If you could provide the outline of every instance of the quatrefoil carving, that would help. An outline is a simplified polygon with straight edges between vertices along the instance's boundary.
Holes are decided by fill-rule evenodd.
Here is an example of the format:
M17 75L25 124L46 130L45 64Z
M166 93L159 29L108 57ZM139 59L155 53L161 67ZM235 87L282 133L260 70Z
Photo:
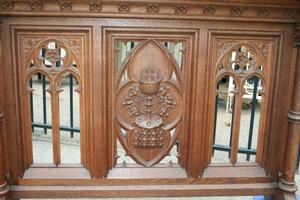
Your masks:
M47 42L42 44L39 48L38 53L37 51L38 56L38 60L44 67L51 68L56 68L60 67L65 66L68 64L69 64L69 53L67 48L61 43L57 41L49 41Z

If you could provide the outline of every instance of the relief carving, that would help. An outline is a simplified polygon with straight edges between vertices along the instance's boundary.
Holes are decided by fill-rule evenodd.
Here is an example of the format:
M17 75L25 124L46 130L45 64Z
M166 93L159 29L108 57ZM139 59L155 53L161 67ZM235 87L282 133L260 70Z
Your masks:
M29 58L28 62L31 61L29 62L27 67L31 70L36 67L43 71L47 74L47 73L51 74L55 76L62 68L66 68L70 66L72 66L71 63L71 57L73 57L70 53L69 48L63 43L55 39L39 38L29 38L24 40L27 42L23 45L25 53L25 47L28 48L25 44L29 44L29 46L32 46L32 51L30 51L31 55ZM33 43L38 43L39 45L35 44ZM74 60L73 58L72 61Z
M24 49L24 53L27 54L40 42L42 41L42 38L25 38L23 43L24 47L23 47Z
M245 13L246 9L247 8L239 7L234 7L232 8L231 9L231 15L234 16L241 16Z
M60 61L61 58L59 49L46 49L45 58L53 64L57 63L56 62Z
M159 73L156 69L148 68L143 71L138 86L131 87L128 94L124 99L123 103L127 108L130 115L135 117L135 127L133 131L134 137L134 146L138 148L149 148L162 147L164 143L163 118L168 116L171 108L176 106L176 102L175 102L169 87L161 86L161 80L159 77ZM158 109L154 110L154 105L155 107L153 100L159 103Z
M265 17L269 16L271 11L269 10L271 9L263 8L258 8L257 11L257 16L261 17Z
M99 12L102 10L102 6L100 2L96 2L92 1L90 2L89 3L89 7L90 11Z
M237 73L240 74L244 74L245 72L250 70L256 68L257 60L255 55L254 54L255 51L251 48L252 47L242 45L240 46L239 46L234 49L233 50L231 54L229 54L229 66L232 66L233 70Z
M227 51L227 49L234 43L230 42L218 41L217 46L217 58L218 58Z
M72 3L69 1L66 1L58 3L60 4L60 10L63 11L71 11L72 9Z
M286 10L286 16L289 17L293 18L298 14L299 10L300 9L293 8L289 8L287 9Z
M259 43L254 43L256 46L260 51L266 60L268 57L270 48L269 44L261 42L257 42Z
M32 1L31 0L30 5L31 10L35 11L39 11L43 10L43 2L41 1Z
M130 12L130 8L128 4L120 4L119 7L119 12Z
M181 90L177 85L170 81L176 68L174 63L171 67L169 62L172 58L160 43L152 40L148 40L136 48L129 56L130 57L124 65L128 79L125 86L121 79L119 83L120 87L117 91L115 102L115 116L118 123L128 131L128 136L124 137L121 132L118 135L121 141L127 141L121 145L125 145L130 152L129 153L137 162L145 166L151 166L156 163L166 155L169 147L175 144L170 143L176 139L177 133L171 136L170 132L175 127L179 129L181 116L182 102L182 97ZM121 73L120 77L124 76ZM180 80L177 81L179 85Z
M147 11L149 13L158 13L159 11L159 5L157 4L150 4L148 5L147 6L146 12Z
M7 0L5 1L1 1L0 4L0 8L3 10L12 10L14 7L14 2L11 1L11 0Z
M204 15L210 16L215 14L216 10L216 6L207 6L203 8L202 13Z
M175 13L180 15L185 14L187 14L188 10L188 7L184 5L178 5L180 6L176 6L175 11Z
M81 40L76 38L64 37L63 38L59 38L59 40L63 42L65 44L70 48L71 48L76 55L79 56L81 55Z

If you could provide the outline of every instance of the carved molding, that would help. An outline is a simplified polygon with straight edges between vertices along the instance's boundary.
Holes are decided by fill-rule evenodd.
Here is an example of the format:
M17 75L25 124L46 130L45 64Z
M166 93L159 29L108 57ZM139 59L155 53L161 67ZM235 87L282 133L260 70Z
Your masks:
M7 182L4 182L4 183L0 185L0 200L1 198L1 197L5 196L9 191L9 185L8 187Z
M290 111L289 110L288 117L289 122L297 124L300 124L300 112Z
M226 4L222 5L215 3L208 4L204 2L189 2L179 1L175 3L171 1L157 2L153 3L137 1L111 1L105 0L101 1L97 0L84 1L66 0L55 0L51 2L38 0L26 0L22 1L2 0L0 3L0 9L4 11L0 15L27 16L37 16L41 15L46 16L48 12L50 16L55 16L64 17L63 12L65 12L69 18L74 15L78 16L78 14L92 16L91 11L96 16L114 16L120 14L131 14L127 17L138 18L138 17L149 18L158 18L158 14L163 19L173 18L182 16L186 19L200 20L207 17L220 20L249 21L259 21L257 20L266 21L291 22L296 23L300 15L300 6L293 5L275 6L271 4L260 7L245 3ZM25 5L28 3L29 7ZM58 4L52 4L56 2ZM134 7L136 9L130 9Z
M281 179L281 180L278 185L278 186L281 190L285 192L292 193L296 192L298 188L296 184L294 183L296 182L286 182L285 180Z

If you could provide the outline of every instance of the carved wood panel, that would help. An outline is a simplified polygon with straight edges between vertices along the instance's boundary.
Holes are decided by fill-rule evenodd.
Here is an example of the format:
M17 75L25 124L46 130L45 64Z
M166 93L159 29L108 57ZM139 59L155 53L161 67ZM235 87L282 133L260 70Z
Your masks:
M182 116L182 96L181 73L171 55L160 42L151 39L145 41L138 45L126 60L118 75L117 82L115 102L115 116L116 122L119 132L118 136L124 147L128 152L137 162L145 166L151 166L160 161L163 157L167 155L169 150L173 146L181 127L180 123ZM120 129L121 127L129 133L125 138Z
M277 41L270 37L255 35L239 35L237 39L223 33L218 33L213 36L212 43L215 47L212 51L212 55L211 65L215 67L211 70L213 78L212 87L212 97L209 102L211 102L223 93L219 88L219 84L224 77L232 79L232 88L229 87L228 92L234 100L233 104L232 121L232 125L230 139L230 163L236 166L240 146L239 142L242 136L242 132L241 126L245 126L245 121L242 121L242 107L244 95L248 92L245 86L248 80L254 77L259 81L260 87L257 92L261 99L260 102L260 117L258 121L258 132L256 151L256 156L255 161L264 167L268 173L271 166L266 166L266 153L268 148L270 148L267 144L267 139L270 135L267 131L270 125L269 120L271 117L269 110L272 105L272 101L270 98L272 95L274 85L272 82L276 67L272 62L275 52L274 46L276 45ZM216 112L211 112L210 122L209 125L211 130L213 130L214 123L216 123L215 119ZM212 149L209 149L207 157L208 163L211 162L210 158L212 155ZM210 142L209 146L212 146L212 134L210 132L208 142ZM210 109L215 110L217 105L218 104L211 104Z
M91 160L88 158L90 153L87 147L89 133L86 132L87 125L86 121L89 117L84 114L84 110L86 109L86 98L87 94L84 88L87 82L85 78L85 68L86 64L85 57L88 56L85 45L85 34L77 33L74 35L59 34L55 31L45 34L38 32L28 34L25 30L18 38L18 47L20 54L18 57L20 80L20 92L24 97L21 102L22 121L23 133L22 137L24 142L24 147L26 154L24 155L26 166L28 167L33 163L32 132L30 110L30 94L34 91L29 84L33 76L39 74L45 77L49 84L49 88L46 88L46 92L50 94L51 110L51 127L53 147L53 162L56 166L61 164L60 129L60 99L59 95L63 91L61 81L67 74L71 74L79 85L79 87L75 90L78 92L80 100L79 111L81 115L80 125L81 129L80 133L81 149L81 163L89 168L91 167Z
M287 7L274 6L246 6L223 5L189 2L181 5L170 1L154 4L129 2L125 4L106 2L57 3L29 4L33 12L22 13L34 16L48 15L53 17L40 19L33 17L4 19L5 27L2 34L4 38L4 56L5 108L5 132L8 154L6 161L10 171L9 184L21 185L11 187L12 198L59 196L60 197L147 196L171 194L184 196L191 195L234 195L275 194L278 186L274 181L278 176L280 160L285 160L285 150L279 155L275 149L285 149L288 134L286 130L285 113L290 99L284 90L292 91L293 71L291 65L291 47L292 26L272 23L276 21L291 22L291 18L281 19L286 13ZM28 114L28 77L35 72L43 72L49 76L53 98L59 94L58 77L67 69L74 69L70 65L63 67L55 66L60 60L55 49L48 49L46 58L50 62L45 66L44 60L36 57L39 47L47 49L47 41L55 41L70 54L61 61L66 64L70 58L76 58L79 64L76 72L82 84L81 96L85 102L81 104L84 116L86 144L82 151L89 166L93 180L87 172L77 180L75 176L82 168L75 168L46 166L30 167L22 178L25 169L30 163L29 141L24 132L30 133L30 122ZM251 163L233 165L210 166L211 147L210 143L217 81L224 75L234 77L236 81L235 95L241 97L243 84L250 76L257 75L263 80L264 86L265 113L261 129L265 134L259 144L258 165ZM145 167L113 166L114 146L115 133L125 149L126 154ZM116 48L112 47L117 39L124 40L136 40L137 44L131 51L125 53L124 63L117 67L114 62ZM181 68L163 42L166 41L183 41L189 43L184 49L184 63L190 63ZM185 159L180 165L164 165L163 169L158 164L179 139L180 155L179 162ZM232 156L232 165L236 162L238 134L239 129L235 128ZM6 9L5 14L17 15L27 3L14 2L14 7L11 12ZM254 59L248 60L248 55L241 46L254 53ZM231 56L232 51L236 52L235 67ZM126 15L112 15L113 12L126 12ZM93 18L79 19L82 13ZM90 41L84 36L90 30ZM55 18L61 14L70 18ZM109 172L114 171L120 172L112 176ZM271 23L258 23L261 19ZM159 174L165 172L168 176L163 177ZM263 70L258 69L263 62ZM52 121L57 124L58 117ZM246 23L248 19L255 23ZM165 18L177 20L160 20ZM235 120L236 128L239 122ZM120 17L111 19L110 16ZM87 31L79 33L81 29ZM27 162L24 167L23 160ZM141 19L135 19L139 15ZM249 63L250 68L245 67Z

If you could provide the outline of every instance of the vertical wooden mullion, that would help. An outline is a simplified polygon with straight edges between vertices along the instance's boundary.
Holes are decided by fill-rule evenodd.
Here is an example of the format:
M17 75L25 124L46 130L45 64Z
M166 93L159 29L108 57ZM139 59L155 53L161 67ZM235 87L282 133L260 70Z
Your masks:
M231 143L230 160L231 164L235 165L237 161L238 149L239 138L240 126L241 115L242 103L242 98L243 94L241 93L237 93L235 96L236 101L235 102L234 108L235 112L234 111L233 126L232 124L233 128Z
M78 91L79 97L79 115L80 133L80 157L81 163L89 168L91 167L88 163L88 153L90 152L87 148L86 142L87 140L87 133L85 130L85 125L84 112L83 114L85 102L84 97L85 96L82 85L82 82L79 82L79 93Z
M25 127L27 143L26 160L26 167L29 167L33 162L33 149L32 144L33 140L32 139L32 135L34 131L32 127L32 124L33 120L29 118L29 115L25 120L26 122ZM33 108L33 102L31 98L33 91L24 91L26 92L25 105L24 109L26 113L31 113L31 109ZM31 78L32 80L32 77Z
M53 162L55 165L59 165L61 163L60 146L60 130L59 125L60 127L59 110L59 90L56 88L54 88L54 90L52 93L51 103L52 117L52 130L53 148ZM57 85L53 87L58 87Z

